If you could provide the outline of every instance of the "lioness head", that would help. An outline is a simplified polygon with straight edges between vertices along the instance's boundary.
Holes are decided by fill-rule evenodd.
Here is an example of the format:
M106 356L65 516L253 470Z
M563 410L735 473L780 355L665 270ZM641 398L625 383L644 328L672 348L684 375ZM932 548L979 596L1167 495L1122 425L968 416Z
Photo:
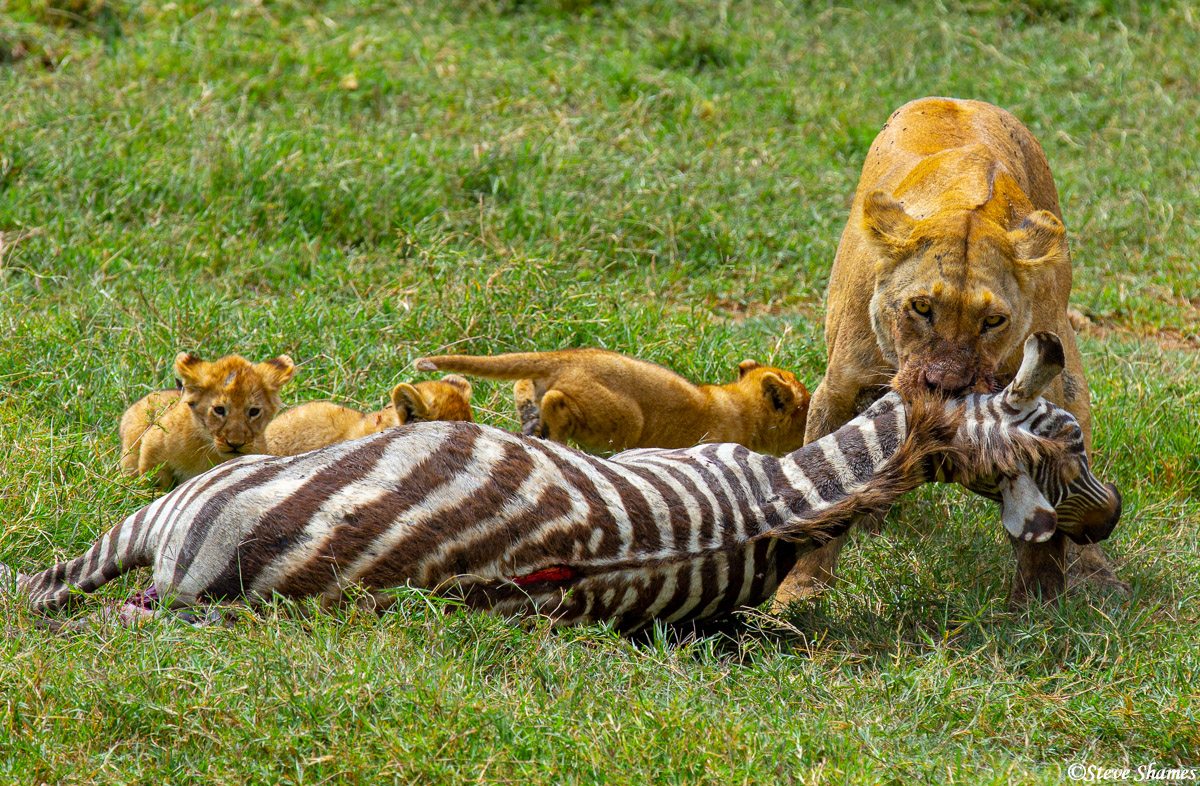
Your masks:
M202 431L210 436L215 449L226 458L265 450L264 446L256 445L269 421L274 417L281 404L277 391L294 376L295 368L290 356L282 355L262 363L253 364L239 355L230 355L209 363L192 354L182 352L175 359L175 371L183 386L183 400L189 407Z
M741 361L738 367L738 386L751 401L757 400L761 402L759 411L766 414L759 421L759 426L752 440L754 444L748 445L752 450L780 455L794 451L803 446L810 396L808 390L791 372L778 368L763 365L752 359Z
M472 390L470 383L460 375L450 374L440 380L420 382L416 384L400 383L392 390L392 405L383 411L387 427L422 421L463 421L474 422L472 410L469 403Z
M863 225L876 256L874 292L869 311L880 350L898 372L896 384L938 390L953 395L994 390L996 369L1019 348L1031 325L1038 273L1070 261L1062 221L1047 211L1031 212L1016 229L1006 230L991 213L981 210L949 210L918 221L909 215L900 202L881 191L874 191L864 200Z

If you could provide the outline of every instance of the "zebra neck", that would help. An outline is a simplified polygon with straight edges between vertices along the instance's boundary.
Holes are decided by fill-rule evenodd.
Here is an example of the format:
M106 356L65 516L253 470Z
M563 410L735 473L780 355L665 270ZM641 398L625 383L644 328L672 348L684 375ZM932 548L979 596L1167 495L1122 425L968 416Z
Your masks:
M868 409L836 431L791 453L780 459L781 468L796 493L815 503L817 493L824 502L835 502L871 480L898 452L907 435L907 415L900 395L892 392L880 399Z
M836 431L779 459L770 459L778 469L770 475L774 478L773 491L788 509L787 524L777 530L782 537L790 537L806 527L805 523L828 516L843 518L842 511L867 489L877 487L882 495L891 494L893 484L883 476L888 463L897 456L907 436L908 418L902 399L895 393L889 393L860 415Z

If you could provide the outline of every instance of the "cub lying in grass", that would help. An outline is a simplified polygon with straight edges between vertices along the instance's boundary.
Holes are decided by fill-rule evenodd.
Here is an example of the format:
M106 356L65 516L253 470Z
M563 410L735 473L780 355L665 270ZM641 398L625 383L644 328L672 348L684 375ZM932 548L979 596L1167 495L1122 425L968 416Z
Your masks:
M537 353L516 353L493 356L434 356L417 360L419 370L446 370L492 378L518 380L513 391L524 434L564 443L571 439L588 451L621 450L636 448L681 448L703 443L737 443L759 452L780 455L799 448L803 442L809 398L808 390L789 372L747 360L738 365L738 381L724 385L696 385L661 366L600 349L590 348Z
M268 453L279 456L296 455L337 443L373 434L402 424L426 421L474 421L470 405L471 385L463 377L451 374L438 381L428 381L415 384L402 383L393 388L390 404L376 412L366 413L327 401L311 402L285 410L268 425L265 434Z
M241 455L266 452L263 431L280 407L278 390L294 377L295 367L290 357L282 355L265 362L253 364L239 355L230 355L209 363L190 353L181 352L175 358L174 369L182 384L182 390L162 390L151 393L131 405L123 415L120 424L122 451L121 466L128 475L135 476L155 471L156 484L163 490L203 473L217 464Z

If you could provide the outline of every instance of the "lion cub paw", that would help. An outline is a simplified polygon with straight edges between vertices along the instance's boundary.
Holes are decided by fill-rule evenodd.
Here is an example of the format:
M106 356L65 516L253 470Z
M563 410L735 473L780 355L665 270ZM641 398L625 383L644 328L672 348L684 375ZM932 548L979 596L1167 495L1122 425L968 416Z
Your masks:
M536 392L533 380L523 379L514 383L513 393L522 435L548 438L548 429L541 418L541 414L536 397Z

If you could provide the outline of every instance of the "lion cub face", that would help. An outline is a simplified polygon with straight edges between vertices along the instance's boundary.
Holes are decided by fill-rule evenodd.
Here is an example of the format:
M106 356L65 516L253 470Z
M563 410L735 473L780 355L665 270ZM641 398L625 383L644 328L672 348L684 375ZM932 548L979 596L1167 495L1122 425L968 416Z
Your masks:
M755 451L781 455L797 450L803 446L810 397L809 390L790 372L776 367L764 366L754 360L745 360L738 365L739 380L736 384L744 396L759 401L758 411L765 413L748 447Z
M278 390L294 376L295 368L290 356L282 355L265 362L253 364L239 355L230 355L213 362L207 362L189 353L180 353L175 360L175 371L184 386L182 399L190 409L195 420L211 438L214 449L226 459L249 453L265 452L265 446L260 444L263 431L280 407Z
M440 380L422 382L414 384L400 383L392 390L392 403L380 412L380 428L388 428L413 422L430 421L461 421L474 422L470 401L472 387L464 377L451 373Z
M877 255L875 292L870 303L870 316L879 347L887 360L898 369L898 385L939 390L951 395L992 391L998 367L1015 352L1031 327L1038 273L1069 261L1063 224L1047 210L1031 213L1017 229L1009 231L983 213L972 210L948 211L920 221L913 219L896 200L878 191L868 195L863 212L864 225Z

